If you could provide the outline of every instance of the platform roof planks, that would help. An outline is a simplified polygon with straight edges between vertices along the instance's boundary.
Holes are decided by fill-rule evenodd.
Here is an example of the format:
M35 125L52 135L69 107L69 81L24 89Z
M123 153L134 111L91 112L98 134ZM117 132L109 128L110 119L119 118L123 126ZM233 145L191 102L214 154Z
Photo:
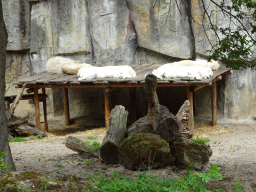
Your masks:
M109 124L109 116L110 112L109 103L109 92L114 89L125 87L143 87L145 81L145 77L147 74L151 74L153 70L161 66L161 64L151 64L146 64L130 66L136 71L137 76L135 77L124 79L107 78L103 79L78 80L78 77L75 75L61 74L56 74L48 72L44 72L30 77L24 76L20 76L14 84L16 85L16 88L22 88L25 83L27 88L34 88L34 100L36 116L36 122L37 128L41 129L39 103L40 99L39 98L38 89L42 88L43 93L45 93L45 88L64 88L64 104L65 124L68 125L70 124L69 106L68 97L68 88L81 88L98 87L103 88L105 97L105 124L107 128ZM177 78L173 79L169 78L164 78L158 81L157 87L187 87L187 98L191 104L190 125L191 129L194 129L193 101L193 92L194 92L206 86L211 86L212 102L211 108L212 112L212 126L216 125L217 121L216 117L217 115L217 100L216 81L221 80L224 75L231 73L230 69L223 66L221 66L218 70L214 71L212 77L208 79L197 80L193 80L181 78ZM47 119L46 106L46 102L43 102L45 123L46 131L48 131Z

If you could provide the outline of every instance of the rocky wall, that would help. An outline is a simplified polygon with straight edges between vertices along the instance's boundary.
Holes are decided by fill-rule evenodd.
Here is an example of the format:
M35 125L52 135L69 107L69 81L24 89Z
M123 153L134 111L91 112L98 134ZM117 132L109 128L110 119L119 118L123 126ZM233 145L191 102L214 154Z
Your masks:
M96 66L113 65L126 65L152 63L168 63L183 59L193 59L197 57L206 58L211 44L215 42L215 37L210 28L209 20L220 25L226 25L228 20L221 14L216 14L217 7L209 1L193 0L189 1L183 0L172 1L168 0L87 0L9 0L3 2L4 17L8 33L8 47L7 66L13 66L7 70L7 81L16 75L26 73L31 75L46 71L46 63L49 58L59 55L77 60L82 63L89 63ZM255 115L255 99L254 94L256 90L254 85L255 73L248 70L239 70L218 83L218 116L230 118L247 118ZM104 110L103 93L101 89L70 89L69 92L71 113L81 113L88 117L95 116L104 122ZM160 102L168 107L175 114L180 106L186 98L186 91L182 88L158 88ZM210 117L210 88L205 88L195 93L195 115L201 117ZM49 112L59 116L63 112L62 97L63 89L46 89L49 96L47 100ZM131 100L132 91L128 89L121 89L111 92L111 106L113 107L117 104L123 104L127 109L132 109L134 104ZM139 116L146 114L147 106L142 89L137 88L136 99L136 109ZM10 93L14 94L18 91L12 87ZM207 14L203 11L204 7L208 8ZM28 110L32 107L27 104Z

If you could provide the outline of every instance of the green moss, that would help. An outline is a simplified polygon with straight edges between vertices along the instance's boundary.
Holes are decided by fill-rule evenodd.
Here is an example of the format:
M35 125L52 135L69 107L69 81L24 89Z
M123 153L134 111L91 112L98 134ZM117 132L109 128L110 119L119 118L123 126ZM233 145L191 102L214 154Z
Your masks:
M154 168L171 162L172 160L168 143L165 140L161 139L159 135L157 135L149 133L139 133L137 134L132 134L126 139L123 142L119 147L120 161L124 163L127 168L134 170L138 169L145 170L149 167Z
M4 191L5 187L8 185L10 185L12 189L15 188L17 188L17 180L14 178L12 178L13 174L14 173L4 173L6 174L1 174L0 177L0 191Z
M20 173L20 174L18 178L20 180L32 180L39 179L37 178L43 176L43 174L38 172L32 171L27 171Z

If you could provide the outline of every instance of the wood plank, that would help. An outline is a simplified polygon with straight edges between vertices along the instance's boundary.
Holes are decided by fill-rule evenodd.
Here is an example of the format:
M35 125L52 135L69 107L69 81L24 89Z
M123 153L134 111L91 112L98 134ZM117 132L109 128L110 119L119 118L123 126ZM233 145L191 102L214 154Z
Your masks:
M26 95L22 95L20 99L21 100L25 100L34 99L34 94L24 94ZM11 96L5 96L5 101L9 101L7 102L11 103L15 100L16 96L17 95L13 95ZM39 100L43 100L41 99L47 98L47 97L46 93L45 95L41 94L37 94L39 95Z
M70 79L69 80L69 84L80 84L80 81L78 81L78 77L74 76L76 77L74 77Z
M50 81L55 79L61 77L65 76L65 74L59 74L51 73L47 73L44 77L38 80L35 80L35 83L41 83L46 84L50 82Z
M66 84L70 82L72 80L70 79L77 78L77 76L76 75L72 75L64 74L65 75L49 81L51 82L49 83L57 83L58 85L58 83L62 84Z
M33 84L33 80L34 81L44 78L48 73L49 72L44 72L31 76L27 77L29 76L20 76L16 82L24 84L24 83Z

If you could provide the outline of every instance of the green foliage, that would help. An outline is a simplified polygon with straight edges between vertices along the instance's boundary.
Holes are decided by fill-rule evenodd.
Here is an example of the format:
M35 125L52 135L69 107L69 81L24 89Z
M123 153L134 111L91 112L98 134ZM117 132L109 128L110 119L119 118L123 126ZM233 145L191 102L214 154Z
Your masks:
M94 140L96 140L96 137L90 136L88 136L87 139Z
M54 167L58 167L63 168L64 166L60 164L56 164L55 166L54 164Z
M95 141L90 145L95 146L99 146L102 145L98 142Z
M92 161L92 159L86 159L85 162L86 164L90 164Z
M25 141L27 140L21 137L15 137L12 139L8 139L8 142L18 142Z
M205 144L206 143L210 141L208 138L203 138L205 139L201 138L196 138L198 139L191 138L191 140L196 142Z
M103 174L98 173L96 178L90 175L87 178L87 180L91 181L93 186L97 189L101 191L108 192L114 192L112 191L119 192L130 192L134 191L143 192L141 191L158 192L173 191L177 192L192 191L204 192L209 191L205 186L205 184L212 180L222 180L221 174L217 171L221 166L213 165L207 173L194 173L189 169L187 173L183 178L179 178L171 180L165 179L161 179L154 176L148 176L145 172L141 174L136 178L130 178L126 176L120 177L116 170L112 174L112 178L106 178ZM218 189L214 189L214 191L222 191L224 190ZM89 191L91 190L86 190Z
M1 158L3 156L7 154L7 152L0 152L0 165L0 169L5 170L9 170L9 167L3 162L3 158Z
M36 137L36 138L41 139L44 137L40 134L39 133Z
M85 143L90 144L90 141L85 141Z
M256 44L256 40L254 39L253 35L256 31L256 3L252 0L230 0L230 4L223 1L219 4L214 0L209 0L214 4L221 9L221 12L231 21L227 27L220 27L214 24L210 20L211 29L214 30L215 34L217 37L217 43L213 45L211 50L209 50L210 53L209 60L213 59L215 60L219 59L223 61L227 67L237 70L241 67L255 69L256 67L256 60L252 56L254 52L252 48ZM202 2L206 10L207 9L203 1ZM211 20L210 16L208 14L208 19ZM249 20L248 24L244 23Z

